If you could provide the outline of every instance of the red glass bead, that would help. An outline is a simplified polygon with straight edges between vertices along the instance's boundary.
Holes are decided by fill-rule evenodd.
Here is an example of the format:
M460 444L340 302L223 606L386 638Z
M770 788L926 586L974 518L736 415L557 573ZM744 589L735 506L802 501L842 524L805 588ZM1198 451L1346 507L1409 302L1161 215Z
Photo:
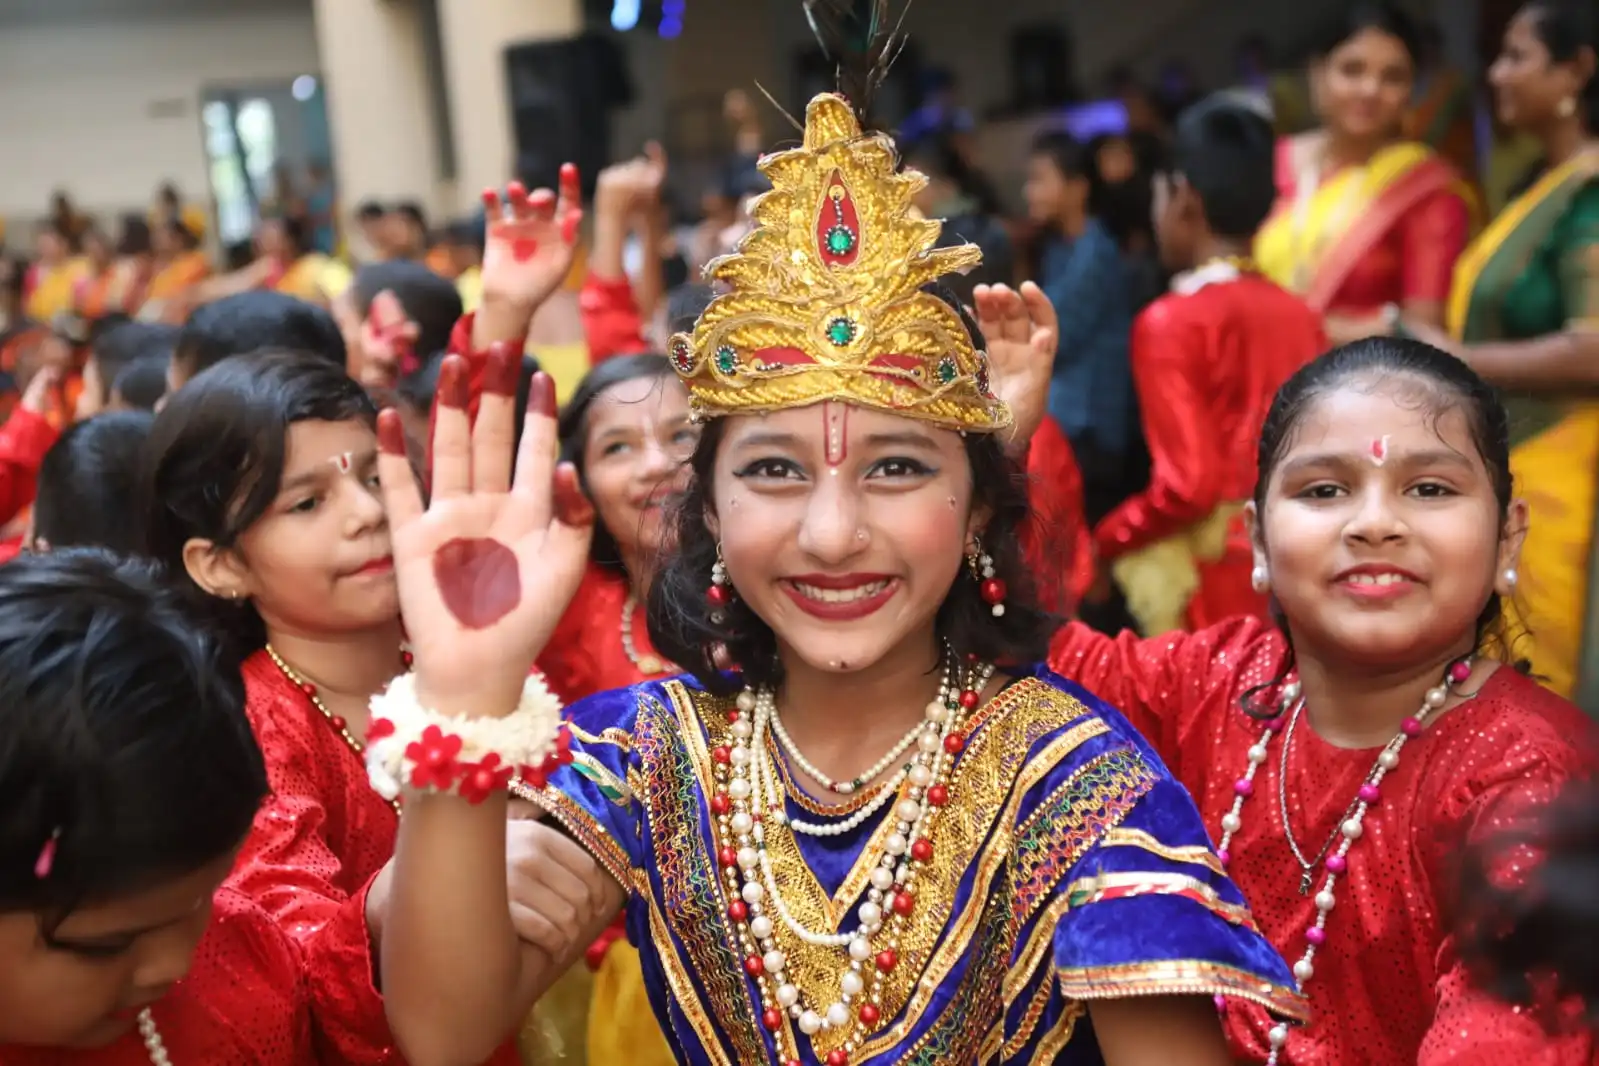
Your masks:
M969 711L975 709L980 704L980 697L978 693L972 690L968 689L962 691L959 696L959 703L962 708Z
M941 807L947 805L949 798L948 790L944 785L936 784L929 787L926 793L926 797L929 804L935 807Z
M735 922L743 922L747 920L749 912L747 904L742 899L735 899L729 904L728 911L729 918Z
M775 1008L770 1008L763 1012L762 1021L765 1028L769 1031L774 1033L780 1030L783 1022L783 1017L781 1012Z
M958 754L963 751L966 743L965 737L959 733L952 733L944 738L944 747L946 752L952 755Z
M932 860L933 852L933 846L927 838L919 838L911 844L910 852L911 856L917 862L926 863Z
M727 794L723 793L716 793L711 799L710 804L713 812L719 815L725 815L731 810L731 801Z
M301 682L299 686L301 690L307 697L314 698L317 694L317 686L309 682Z
M712 606L719 608L725 607L729 604L731 597L729 591L725 586L712 584L707 590L706 595L707 602Z
M995 578L987 578L980 584L980 592L984 601L992 605L1002 602L1006 596L1006 585L1002 580Z
M760 956L752 954L746 957L744 961L744 968L747 974L752 977L760 977L764 975L765 971L764 962Z
M718 855L720 864L724 867L732 868L737 866L737 850L730 846L727 846L720 849Z
M914 909L915 899L914 894L907 890L899 889L894 898L892 908L895 913L901 916L909 916Z
M828 1053L825 1061L828 1066L848 1066L848 1054L841 1049L836 1049Z
M713 749L712 754L713 760L724 765L730 763L731 759L731 750L726 746L719 746Z
M337 716L333 716L330 720L331 725L337 730L344 731L347 729L347 722L343 717Z
M880 1020L881 1015L879 1009L874 1005L870 1003L865 1003L860 1009L858 1015L861 1022L868 1027L876 1025Z
M726 712L726 720L730 725L738 722L742 716L742 712L736 707Z
M886 949L877 955L875 961L877 968L881 971L885 973L891 972L897 965L897 955L892 949Z
M410 668L413 665L414 659L413 653L406 651L401 654L402 663L406 668Z

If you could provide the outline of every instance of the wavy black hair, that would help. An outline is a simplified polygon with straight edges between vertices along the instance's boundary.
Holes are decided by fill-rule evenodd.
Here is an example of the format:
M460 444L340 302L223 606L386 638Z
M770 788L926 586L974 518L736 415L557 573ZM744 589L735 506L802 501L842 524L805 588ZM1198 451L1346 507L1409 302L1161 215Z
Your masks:
M264 515L279 492L286 459L289 426L302 421L358 421L375 426L376 409L363 388L318 353L274 352L232 357L207 370L174 394L155 420L145 452L140 495L147 523L145 549L182 580L190 583L183 557L185 543L194 538L207 539L223 550L234 546L240 536ZM218 620L240 660L265 645L265 625L252 605L214 600Z
M1315 44L1314 55L1324 58L1365 31L1373 30L1394 38L1403 46L1414 67L1419 67L1424 52L1422 34L1416 20L1392 0L1355 0L1338 11L1333 19L1323 26Z
M247 720L242 677L227 661L202 611L153 565L89 548L17 558L0 569L0 911L37 911L46 942L63 919L83 904L113 899L184 876L223 858L241 844L268 789L263 759ZM55 858L46 876L36 876L35 864L52 838Z
M1599 56L1599 13L1593 0L1533 0L1522 9L1532 15L1535 31L1555 64L1577 62L1585 48L1592 55ZM1599 129L1599 74L1589 76L1579 101L1584 109L1585 125L1590 134Z
M1300 422L1317 401L1337 389L1359 382L1375 384L1397 378L1425 385L1433 394L1430 414L1435 421L1451 410L1460 410L1466 417L1469 433L1489 475L1503 526L1513 498L1508 412L1498 392L1464 362L1446 352L1414 339L1380 336L1352 342L1330 351L1300 369L1279 389L1265 418L1259 441L1254 504L1263 516L1271 477L1292 444ZM1260 697L1280 687L1295 667L1292 643L1281 608L1273 598L1269 609L1288 642L1288 653L1277 676L1245 692L1240 699L1245 710L1259 717L1272 717L1278 712L1275 703L1263 703ZM1492 592L1476 622L1478 648L1490 648L1507 657L1512 647L1499 594Z
M706 519L715 512L712 496L716 456L726 431L726 420L720 417L707 423L691 460L692 479L675 513L675 551L668 554L648 593L648 625L651 642L661 654L680 664L712 692L728 694L746 685L778 685L783 677L775 633L739 597L713 622L705 596L719 548ZM967 434L963 437L973 483L973 506L988 509L992 515L982 534L983 549L993 558L996 576L1007 584L1004 616L996 618L980 594L979 581L963 567L937 613L937 633L960 654L1014 666L1042 659L1059 620L1040 606L1033 578L1024 556L1019 534L1030 513L1025 474L995 434ZM958 311L978 350L986 344L975 322L944 287L928 287ZM714 657L720 645L743 676L733 679L720 670Z
M576 470L583 492L588 493L585 455L588 438L590 412L596 400L612 387L631 381L644 379L663 380L674 378L676 373L667 359L659 354L641 353L610 358L598 364L585 375L560 413L558 424L561 462L571 463ZM597 565L625 576L625 568L615 536L602 522L596 521L591 542L590 558Z

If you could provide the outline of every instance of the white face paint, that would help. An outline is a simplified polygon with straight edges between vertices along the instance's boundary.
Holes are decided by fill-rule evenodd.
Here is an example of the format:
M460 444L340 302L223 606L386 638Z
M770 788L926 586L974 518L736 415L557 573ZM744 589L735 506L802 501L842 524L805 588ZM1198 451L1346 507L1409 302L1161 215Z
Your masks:
M353 467L354 457L352 452L343 452L332 456L327 460L341 473L347 473L351 471Z
M1373 439L1370 448L1370 457L1373 465L1380 468L1386 463L1389 452L1390 435L1385 435L1380 438Z

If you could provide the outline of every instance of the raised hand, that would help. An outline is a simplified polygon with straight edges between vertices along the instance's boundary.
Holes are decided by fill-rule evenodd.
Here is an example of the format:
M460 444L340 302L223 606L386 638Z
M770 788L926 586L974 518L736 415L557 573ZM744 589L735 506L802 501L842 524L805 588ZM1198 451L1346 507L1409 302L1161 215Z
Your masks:
M418 325L408 317L402 304L391 290L383 290L374 296L367 317L361 325L360 344L362 360L356 378L365 387L394 388L403 374L415 369L416 357L414 346L420 333Z
M469 426L467 365L460 356L448 356L441 367L433 441L432 496L426 508L407 458L399 412L387 409L379 417L380 477L391 530L402 617L412 645L419 699L434 711L451 716L504 716L516 708L525 679L580 583L587 560L593 513L569 464L556 465L555 387L547 374L537 374L532 382L522 443L513 468L514 406L520 367L519 354L499 348L490 353L476 425Z
M608 167L600 173L596 183L596 211L623 217L657 202L667 174L667 158L664 150L657 142L650 142L641 156Z
M487 190L483 195L487 219L486 238L482 274L484 304L497 302L523 310L529 316L561 285L571 270L582 213L579 172L570 162L561 167L559 196L543 188L530 194L518 181L509 184L503 204L496 190Z
M55 392L63 379L64 373L59 366L46 364L36 370L24 391L19 403L22 409L41 416L49 413Z
M1011 443L1024 448L1045 416L1058 336L1058 320L1053 307L1038 285L1024 281L1019 292L1005 285L979 285L974 289L975 316L986 341L995 393L1010 406L1015 420Z

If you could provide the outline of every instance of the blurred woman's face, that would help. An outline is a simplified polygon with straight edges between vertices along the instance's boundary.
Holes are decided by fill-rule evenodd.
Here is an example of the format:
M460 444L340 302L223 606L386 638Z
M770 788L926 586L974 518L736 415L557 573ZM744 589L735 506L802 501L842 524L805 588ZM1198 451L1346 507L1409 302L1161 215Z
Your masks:
M256 247L258 255L264 258L286 258L290 253L289 243L280 223L274 220L265 220L259 226L256 233Z
M1059 223L1062 219L1081 212L1086 202L1088 187L1086 179L1067 177L1048 155L1035 154L1029 159L1024 191L1029 217L1035 224L1048 225Z
M57 262L65 258L69 251L68 246L59 233L52 229L42 229L35 236L35 252L38 259L47 263Z
M684 487L688 476L687 463L699 438L699 430L691 421L686 390L674 375L624 380L604 390L593 400L587 415L583 465L585 486L601 521L626 557L655 552L662 546L666 506Z
M1366 29L1342 42L1312 68L1312 79L1321 119L1329 130L1352 139L1367 141L1395 134L1401 127L1412 96L1415 64L1401 39L1376 29Z
M1576 62L1556 63L1538 33L1536 10L1524 9L1507 27L1500 54L1489 70L1489 80L1494 91L1497 117L1508 129L1538 129L1559 117L1564 101L1580 101L1591 72L1585 74Z

